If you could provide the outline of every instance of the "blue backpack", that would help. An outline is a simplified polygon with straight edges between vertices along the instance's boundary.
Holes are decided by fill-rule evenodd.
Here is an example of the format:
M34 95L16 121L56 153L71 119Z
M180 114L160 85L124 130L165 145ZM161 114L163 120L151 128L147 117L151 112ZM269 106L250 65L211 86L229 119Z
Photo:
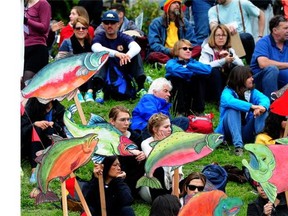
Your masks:
M221 166L217 164L209 164L203 168L202 172L206 177L218 190L223 190L221 191L225 192L225 188L227 184L228 180L228 174L225 169Z

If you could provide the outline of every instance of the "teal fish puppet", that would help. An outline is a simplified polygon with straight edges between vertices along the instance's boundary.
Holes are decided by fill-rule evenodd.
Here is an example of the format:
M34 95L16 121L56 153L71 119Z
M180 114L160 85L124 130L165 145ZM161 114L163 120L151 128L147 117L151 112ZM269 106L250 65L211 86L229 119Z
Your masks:
M95 154L104 156L119 155L126 156L130 156L134 155L129 151L131 150L138 149L138 146L131 141L130 139L125 136L116 128L101 117L95 114L91 114L91 118L87 125L78 124L73 121L72 114L74 114L77 109L75 105L73 104L65 111L64 116L64 123L69 133L74 137L80 137L85 135L89 133L97 133L99 141L96 149L95 150ZM93 162L101 162L101 158L99 161L95 161L93 156Z
M99 70L106 62L109 56L107 51L93 53L91 52L73 55L50 63L44 67L32 78L28 84L22 91L22 96L25 98L37 97L40 102L45 104L54 99L56 99L60 101L67 97L68 101L76 94L77 88L89 80L92 76L96 74Z
M276 199L277 193L283 192L288 190L288 156L287 158L288 146L286 145L274 145L252 144L247 144L243 147L250 153L250 164L247 160L243 159L242 163L249 171L251 177L254 181L259 182L261 186L265 192L269 200L274 203Z
M178 167L187 163L195 161L202 158L210 153L218 146L223 142L223 135L214 133L209 134L195 133L179 132L175 132L162 140L153 142L150 144L153 149L148 156L145 163L145 168L146 176L141 177L138 181L136 187L145 186L152 188L161 188L161 185L157 178L153 177L154 171L159 167L167 166L170 167Z
M96 147L98 142L97 134L88 134L83 137L78 138L64 139L56 142L48 148L45 151L42 155L36 158L36 160L38 163L36 168L37 182L38 188L40 189L40 193L36 197L36 205L44 202L49 202L58 201L59 199L57 195L51 191L48 190L48 186L50 181L56 178L59 178L61 182L62 182L75 170L89 162Z
M188 203L183 206L178 215L179 216L225 216L230 216L237 215L237 214L240 210L240 209L243 204L243 202L240 198L236 197L228 197L223 191L219 190L211 190L213 191L202 192L198 193L191 198L188 202Z

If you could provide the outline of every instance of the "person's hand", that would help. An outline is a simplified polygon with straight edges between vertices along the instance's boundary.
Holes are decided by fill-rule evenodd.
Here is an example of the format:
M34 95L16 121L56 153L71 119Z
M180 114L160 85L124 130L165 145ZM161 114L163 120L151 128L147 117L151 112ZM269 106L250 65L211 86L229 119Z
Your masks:
M93 172L95 177L97 178L101 175L103 175L103 171L104 165L102 164L94 164L94 167Z
M237 30L234 25L226 25L228 28L231 34L231 35L235 35L237 32Z
M118 52L114 55L120 59L120 66L124 65L130 62L131 62L131 60L130 56L124 53L122 53Z
M122 171L121 172L118 176L117 174L117 178L121 178L125 179L126 177L126 172Z
M163 131L159 130L156 134L155 132L155 137L157 137L157 140L161 140L167 137Z
M264 215L269 216L271 215L273 207L273 203L269 201L268 202L265 206L264 204L263 211Z
M253 109L253 113L254 117L257 117L263 114L266 110L266 108L260 105L253 105L252 104L251 109Z
M64 26L64 22L62 21L61 21L51 24L51 29L54 33L55 32L63 28Z
M34 125L42 129L43 130L48 129L46 128L51 127L52 129L54 122L51 121L51 122L44 120L41 121L38 121L34 122Z
M146 157L143 151L135 150L130 150L131 153L137 157L134 158L138 161L141 161L146 159Z

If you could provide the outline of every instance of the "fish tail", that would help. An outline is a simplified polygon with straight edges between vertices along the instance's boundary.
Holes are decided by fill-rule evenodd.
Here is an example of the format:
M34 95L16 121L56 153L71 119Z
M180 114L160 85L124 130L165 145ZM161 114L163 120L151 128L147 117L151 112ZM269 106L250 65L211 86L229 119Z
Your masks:
M40 192L36 197L36 205L46 202L52 202L59 201L59 199L57 195L51 191L47 191L47 193Z
M157 178L154 177L150 177L144 176L142 177L137 181L136 188L138 188L142 186L146 186L150 188L160 189L162 188L161 184Z

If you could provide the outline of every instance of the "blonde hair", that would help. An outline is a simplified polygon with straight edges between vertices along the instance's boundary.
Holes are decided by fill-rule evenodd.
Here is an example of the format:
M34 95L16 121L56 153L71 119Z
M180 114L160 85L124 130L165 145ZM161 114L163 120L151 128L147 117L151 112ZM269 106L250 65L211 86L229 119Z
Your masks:
M75 9L79 17L80 16L81 16L87 19L87 22L90 23L89 16L87 10L82 6L74 6L72 9L72 10Z
M188 46L193 47L193 46L189 40L185 39L181 39L179 40L174 44L173 51L174 55L178 57L179 55L179 51L183 44L187 45Z
M161 113L156 113L151 116L148 121L148 130L152 137L153 135L154 137L154 133L155 134L153 129L158 129L161 125L164 120L168 119L170 118L166 115L160 112Z

